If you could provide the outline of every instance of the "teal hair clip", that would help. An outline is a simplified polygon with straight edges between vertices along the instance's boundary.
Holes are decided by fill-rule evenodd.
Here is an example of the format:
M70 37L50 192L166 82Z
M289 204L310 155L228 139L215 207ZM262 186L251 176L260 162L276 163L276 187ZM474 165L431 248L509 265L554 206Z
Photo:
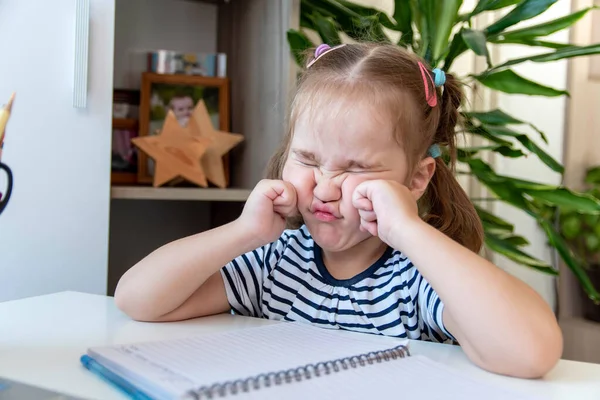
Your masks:
M434 158L436 158L440 157L442 153L440 147L438 146L440 145L434 144L430 146L427 153L428 153L428 155Z
M432 71L434 75L434 82L436 87L439 87L444 85L446 81L446 76L444 71L438 68L436 68Z

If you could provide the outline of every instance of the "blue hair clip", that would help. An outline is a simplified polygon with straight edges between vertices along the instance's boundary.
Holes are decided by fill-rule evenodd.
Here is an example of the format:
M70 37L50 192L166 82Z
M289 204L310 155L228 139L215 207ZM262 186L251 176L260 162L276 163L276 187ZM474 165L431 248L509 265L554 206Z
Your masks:
M439 87L444 85L446 81L446 76L444 71L438 68L436 68L432 71L434 75L434 82L436 87Z
M428 152L427 152L429 156L433 157L434 159L440 157L442 153L440 147L436 144L434 144L429 147Z

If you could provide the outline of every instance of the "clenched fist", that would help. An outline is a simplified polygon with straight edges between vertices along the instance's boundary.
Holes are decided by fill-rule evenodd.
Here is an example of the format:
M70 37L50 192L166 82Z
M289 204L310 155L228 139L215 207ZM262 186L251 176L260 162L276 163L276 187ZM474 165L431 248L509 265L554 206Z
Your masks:
M372 236L376 236L389 245L397 248L400 238L399 232L410 229L411 224L423 222L418 215L417 198L407 187L395 181L379 180L369 180L358 185L353 193L352 204L358 210L361 220L361 230L369 232Z
M278 239L285 229L286 223L286 217L297 215L297 198L295 189L290 183L280 180L265 180L260 181L254 188L245 204L242 214L238 219L241 228L254 233L258 243L257 247L270 243Z

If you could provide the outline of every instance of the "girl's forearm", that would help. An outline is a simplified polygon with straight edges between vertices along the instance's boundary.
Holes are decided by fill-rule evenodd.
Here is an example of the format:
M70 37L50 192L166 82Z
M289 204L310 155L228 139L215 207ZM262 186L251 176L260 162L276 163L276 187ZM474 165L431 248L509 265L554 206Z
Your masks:
M542 375L556 363L562 351L562 336L553 312L543 299L530 287L478 255L460 245L424 222L420 221L396 235L398 246L414 264L444 302L444 322L447 328L459 341L469 356L481 366L498 373L530 377Z
M125 273L118 283L115 294L115 300L120 309L130 315L142 319L153 319L173 311L189 298L207 279L227 263L239 255L263 245L255 243L252 233L238 227L236 221L222 226L169 243L159 248L140 261Z

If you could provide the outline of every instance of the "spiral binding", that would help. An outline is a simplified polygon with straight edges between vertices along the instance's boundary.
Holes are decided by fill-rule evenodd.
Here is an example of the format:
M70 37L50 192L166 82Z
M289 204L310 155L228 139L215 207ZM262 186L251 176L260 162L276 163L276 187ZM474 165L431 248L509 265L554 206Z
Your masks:
M307 365L280 371L257 375L257 376L214 384L210 386L204 386L186 393L186 398L198 400L205 399L213 399L219 397L224 397L242 392L247 392L280 385L319 377L351 368L356 368L406 357L411 355L408 349L404 344L396 347L381 351L367 353L349 357Z

